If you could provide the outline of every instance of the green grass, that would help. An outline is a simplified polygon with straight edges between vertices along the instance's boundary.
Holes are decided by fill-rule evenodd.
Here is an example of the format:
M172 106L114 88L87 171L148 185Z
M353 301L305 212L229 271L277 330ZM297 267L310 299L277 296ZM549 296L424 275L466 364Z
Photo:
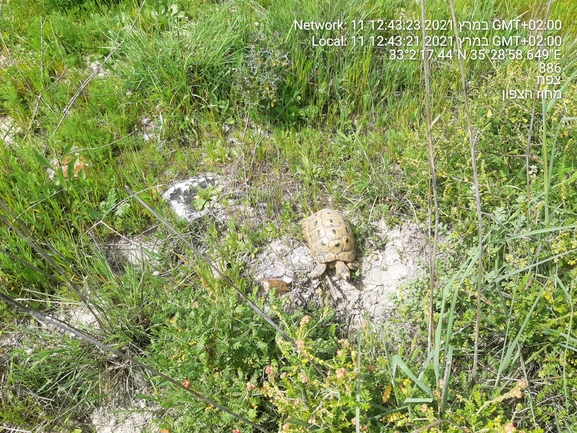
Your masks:
M562 432L577 429L575 400L577 365L574 308L577 255L576 191L577 91L575 4L569 0L553 2L548 18L562 20L562 29L549 34L564 37L557 63L562 100L502 99L502 89L536 90L537 60L469 60L464 61L483 215L481 282L472 162L460 70L456 58L431 60L430 92L440 231L433 307L434 329L429 329L428 279L414 281L397 295L395 314L383 325L370 324L349 336L329 308L284 312L278 299L259 297L249 269L253 258L271 239L300 236L298 222L305 213L331 205L356 216L359 244L373 239L371 223L383 217L390 225L409 219L427 225L429 177L423 65L420 60L392 60L389 46L312 47L311 32L294 29L294 21L364 21L364 29L349 30L348 37L421 38L421 30L370 29L371 20L420 17L420 4L407 2L183 1L21 1L0 4L0 116L11 118L18 131L0 142L0 292L46 314L61 312L65 306L87 298L101 324L95 338L124 356L98 349L91 342L44 328L8 304L0 302L0 342L21 335L17 348L0 344L0 426L55 431L89 431L92 408L116 399L148 399L159 405L153 431L309 431L505 431ZM235 194L223 198L215 190L205 190L197 206L216 199L227 207L232 220L224 223L206 218L189 224L177 220L160 197L168 182L207 172L229 175ZM456 4L458 20L544 19L547 5L531 0L482 2L471 0ZM147 231L163 241L156 260L140 268L112 261L105 244ZM224 270L235 286L273 319L295 344L282 336L165 226L127 193L125 184ZM448 2L427 2L427 19L444 21L452 16ZM461 31L463 37L538 35L527 30ZM46 169L77 160L84 164L78 173L58 171L51 180ZM155 136L147 142L142 135L144 118L156 122ZM238 415L226 413L193 394L199 393ZM340 32L319 29L314 37L338 37ZM89 62L102 63L102 74L94 75ZM475 319L480 313L478 349L475 345ZM472 382L472 364L477 355L480 368ZM249 217L233 205L255 209ZM447 28L434 34L448 37L454 34ZM477 312L478 286L482 308Z

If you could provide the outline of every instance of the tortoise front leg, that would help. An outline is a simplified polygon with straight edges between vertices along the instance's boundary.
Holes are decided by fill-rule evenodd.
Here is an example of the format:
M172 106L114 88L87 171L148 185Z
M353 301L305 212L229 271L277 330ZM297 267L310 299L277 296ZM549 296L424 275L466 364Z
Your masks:
M326 263L318 263L317 261L317 265L316 267L309 275L310 278L316 278L320 276L326 271L327 265Z

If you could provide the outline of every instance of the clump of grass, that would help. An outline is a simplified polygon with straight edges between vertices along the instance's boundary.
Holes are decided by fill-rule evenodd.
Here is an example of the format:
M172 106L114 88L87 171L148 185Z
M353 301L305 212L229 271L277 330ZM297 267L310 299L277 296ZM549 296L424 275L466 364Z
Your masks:
M104 366L99 364L105 361L95 348L90 348L78 339L65 337L54 333L31 329L21 344L21 348L12 352L8 360L10 367L0 400L3 404L2 422L23 428L30 427L41 427L45 429L72 427L80 423L88 424L90 412L102 396L102 392L99 371Z

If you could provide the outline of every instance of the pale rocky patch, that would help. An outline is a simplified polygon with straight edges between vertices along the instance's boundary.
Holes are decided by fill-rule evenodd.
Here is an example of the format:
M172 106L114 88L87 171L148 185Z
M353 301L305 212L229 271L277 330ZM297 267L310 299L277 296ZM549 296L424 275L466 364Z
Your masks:
M223 183L220 177L212 174L206 174L193 177L186 180L176 182L169 186L162 196L170 205L177 215L190 221L200 218L211 212L222 209L222 204L218 203L218 193L222 188ZM214 194L207 198L207 194L202 194L200 190L206 190L211 188Z
M274 240L260 252L257 258L254 272L255 278L266 289L270 282L282 281L286 286L293 288L287 296L287 304L294 308L302 307L309 303L318 306L326 305L327 301L336 310L338 318L356 327L364 316L376 324L384 322L393 310L391 295L397 293L401 286L424 274L428 248L427 236L415 224L407 222L398 226L390 228L382 220L373 224L376 236L385 246L378 250L365 250L364 255L356 258L361 262L360 270L353 272L354 277L350 283L335 277L334 270L330 270L318 279L309 280L307 273L316 266L314 260L305 244L290 240ZM326 290L321 289L321 279L326 282Z
M145 265L150 265L155 266L158 264L162 248L164 243L159 239L152 236L147 236L142 235L133 237L122 237L120 240L104 245L108 262L116 268L121 266L126 263L139 268Z
M14 119L8 116L0 116L0 140L4 141L7 145L15 145L15 138L22 130L15 124Z

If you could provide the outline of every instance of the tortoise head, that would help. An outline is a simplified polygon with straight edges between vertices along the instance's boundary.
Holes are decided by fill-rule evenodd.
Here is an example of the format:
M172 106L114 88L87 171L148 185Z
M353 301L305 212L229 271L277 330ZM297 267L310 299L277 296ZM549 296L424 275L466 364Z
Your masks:
M347 281L351 280L350 279L350 274L349 267L342 261L336 261L334 265L335 265L335 270L338 277Z

